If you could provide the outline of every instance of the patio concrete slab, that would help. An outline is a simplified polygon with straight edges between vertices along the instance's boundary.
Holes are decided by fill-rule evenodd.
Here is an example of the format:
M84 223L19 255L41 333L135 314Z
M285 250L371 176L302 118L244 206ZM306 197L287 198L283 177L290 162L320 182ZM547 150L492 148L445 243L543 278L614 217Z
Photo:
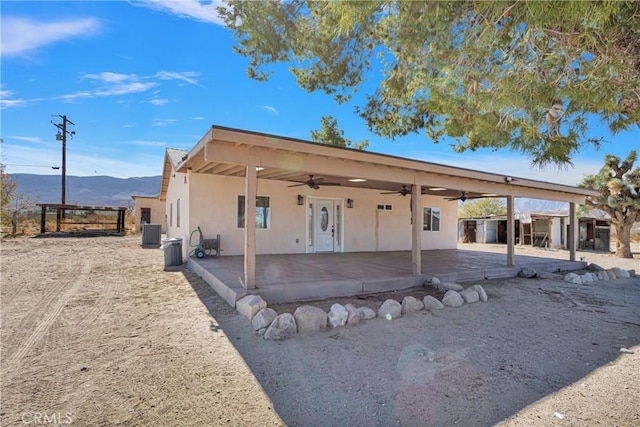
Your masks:
M586 262L520 255L515 256L515 266L506 266L506 254L456 249L422 251L422 275L416 277L412 273L411 251L316 254L258 255L256 261L256 290L243 288L244 275L243 271L244 261L242 256L233 256L214 258L189 258L188 263L189 267L211 285L230 305L234 306L236 300L248 294L258 294L270 304L297 301L304 301L398 290L421 285L427 277L435 276L444 281L460 282L515 277L523 267L532 267L539 271L570 271L585 268Z

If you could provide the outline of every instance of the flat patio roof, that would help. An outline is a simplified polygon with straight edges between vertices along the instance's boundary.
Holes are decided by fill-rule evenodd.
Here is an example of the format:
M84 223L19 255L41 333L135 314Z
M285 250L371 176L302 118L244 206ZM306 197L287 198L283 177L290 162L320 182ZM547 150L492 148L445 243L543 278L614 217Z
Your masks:
M446 282L459 282L514 277L525 267L532 267L539 271L553 272L578 270L586 267L586 262L521 255L515 255L515 266L506 266L507 254L469 250L452 249L422 251L423 275L412 275L412 251L333 253L317 254L258 255L256 265L256 288L247 290L241 285L244 274L244 256L205 257L201 259L189 258L188 266L212 286L230 305L235 306L235 301L248 294L258 294L270 304L324 299L334 297L361 295L398 290L422 285L427 278L435 276Z

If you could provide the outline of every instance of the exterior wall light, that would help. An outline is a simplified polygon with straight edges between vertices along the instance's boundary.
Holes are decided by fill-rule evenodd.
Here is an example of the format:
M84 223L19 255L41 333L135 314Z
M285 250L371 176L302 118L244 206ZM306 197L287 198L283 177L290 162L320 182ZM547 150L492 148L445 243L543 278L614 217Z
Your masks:
M300 195L297 195L297 205L301 206L304 205L304 196Z
M347 208L352 208L354 207L354 203L353 199L348 198L347 201Z

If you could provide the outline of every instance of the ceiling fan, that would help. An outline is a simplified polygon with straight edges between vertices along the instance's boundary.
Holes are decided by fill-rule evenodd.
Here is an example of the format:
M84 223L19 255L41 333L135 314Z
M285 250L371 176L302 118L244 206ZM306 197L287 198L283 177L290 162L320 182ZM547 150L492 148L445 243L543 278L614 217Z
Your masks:
M314 180L314 175L309 175L309 179L305 182L287 186L290 187L297 187L305 185L312 189L316 190L320 188L320 185L327 186L338 186L342 184L334 182L324 182L324 178L315 178Z
M463 202L465 202L469 197L465 194L467 193L463 191L459 197L445 198L446 200L451 201L459 200Z
M410 194L412 190L405 185L403 185L401 189L402 190L389 192L383 192L379 194L399 194L403 196L404 197Z

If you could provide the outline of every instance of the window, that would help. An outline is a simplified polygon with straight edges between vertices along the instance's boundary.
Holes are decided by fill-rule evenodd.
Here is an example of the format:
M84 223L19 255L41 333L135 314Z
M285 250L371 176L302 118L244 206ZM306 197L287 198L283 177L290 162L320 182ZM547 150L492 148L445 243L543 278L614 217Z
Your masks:
M440 208L425 207L424 212L423 231L440 231Z
M169 217L169 225L170 227L173 226L173 204L170 204Z
M384 210L391 211L393 209L392 205L384 205L381 204L377 205L377 210Z
M176 205L176 227L180 227L180 199L178 199Z
M257 229L270 229L270 197L266 196L256 196L256 206L255 221ZM245 228L245 195L238 195L237 214L237 224L238 228Z

